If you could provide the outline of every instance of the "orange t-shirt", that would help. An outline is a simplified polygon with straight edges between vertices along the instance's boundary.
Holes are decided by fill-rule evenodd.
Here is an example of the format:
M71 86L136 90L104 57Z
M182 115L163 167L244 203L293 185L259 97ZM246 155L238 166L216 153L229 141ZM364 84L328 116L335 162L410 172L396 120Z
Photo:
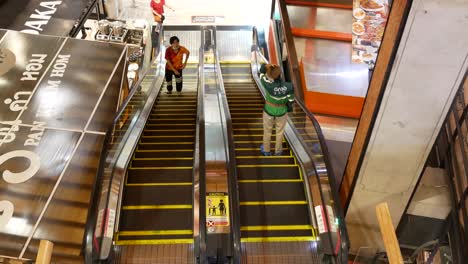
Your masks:
M179 50L176 52L175 53L171 46L166 49L165 58L166 60L171 62L173 66L176 70L178 70L182 69L183 65L183 56L184 54L188 55L190 53L189 52L185 47L181 46L179 46ZM166 68L170 69L169 68L169 67L166 63Z

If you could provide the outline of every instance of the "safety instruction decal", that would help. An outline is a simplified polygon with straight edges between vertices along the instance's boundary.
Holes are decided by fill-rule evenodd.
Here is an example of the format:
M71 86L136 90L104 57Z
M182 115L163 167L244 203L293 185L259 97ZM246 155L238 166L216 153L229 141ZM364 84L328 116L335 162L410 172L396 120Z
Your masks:
M229 202L227 193L221 193L217 192L215 193L207 193L206 200L206 221L207 229L209 233L216 233L224 228L221 227L229 227Z

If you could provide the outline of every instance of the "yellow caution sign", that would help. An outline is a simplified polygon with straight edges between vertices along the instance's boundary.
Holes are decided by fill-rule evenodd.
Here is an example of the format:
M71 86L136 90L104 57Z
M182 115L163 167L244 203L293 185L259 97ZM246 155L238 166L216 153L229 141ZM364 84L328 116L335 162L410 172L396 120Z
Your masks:
M227 229L223 227L229 227L230 223L229 222L229 202L227 193L220 193L207 193L206 200L206 223L207 229L209 233L224 233Z

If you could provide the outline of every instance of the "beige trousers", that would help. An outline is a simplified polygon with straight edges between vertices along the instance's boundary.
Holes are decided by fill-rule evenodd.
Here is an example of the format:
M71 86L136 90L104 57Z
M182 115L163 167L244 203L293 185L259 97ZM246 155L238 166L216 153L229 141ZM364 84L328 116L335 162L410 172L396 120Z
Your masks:
M264 129L263 140L264 152L270 152L271 144L271 140L273 125L275 125L276 129L275 153L279 153L282 152L283 138L284 134L284 130L287 118L287 114L280 117L269 116L264 110L263 115L263 125Z

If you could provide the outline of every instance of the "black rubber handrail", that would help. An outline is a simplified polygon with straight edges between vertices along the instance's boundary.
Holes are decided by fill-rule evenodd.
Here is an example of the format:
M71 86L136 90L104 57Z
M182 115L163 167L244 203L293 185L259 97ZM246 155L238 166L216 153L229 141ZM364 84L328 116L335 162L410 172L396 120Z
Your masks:
M224 85L217 47L216 32L216 27L214 33L214 48L218 86L221 93L221 98L225 115L227 134L227 144L228 184L228 189L230 196L231 220L231 228L233 244L233 263L241 263L241 242L240 238L241 234L240 229L240 207L238 186L237 169L234 138L232 133L230 133L233 129L231 116Z
M302 98L295 98L295 102L312 123L318 138L321 148L326 169L327 169L328 178L331 186L331 191L334 201L334 209L337 215L336 216L339 220L340 235L341 239L340 244L341 251L340 249L339 263L347 263L348 255L349 242L342 209L338 194L333 172L329 157L329 153L323 133L319 124L315 117L305 106L301 99ZM289 44L287 45L288 51L288 58L293 66L289 68L293 71L291 74L296 91L298 89L302 91L302 85L297 79L298 72L292 69L298 69L298 63L297 56L293 57L291 56L296 54L291 32L285 37ZM260 53L258 46L258 33L256 27L253 28L253 42L257 52ZM286 11L286 14L281 14L283 21L287 19L289 24L289 18L287 14L287 10L280 7L281 11ZM328 223L331 224L328 218L328 214L323 215ZM314 167L316 175L319 175L315 167ZM334 241L331 238L330 236L330 241ZM293 52L289 50L293 48ZM322 204L326 204L323 200Z
M198 143L196 143L199 148L194 151L198 152L198 165L194 165L194 174L198 169L199 183L198 181L199 195L198 199L199 211L198 227L199 231L198 246L198 256L195 256L195 263L205 263L207 258L206 253L206 172L205 141L205 128L204 105L204 44L205 40L203 27L200 31L201 35L201 41L199 53L199 64L198 95L197 122L196 139L198 139ZM193 188L196 188L196 182L193 182ZM194 203L196 198L194 194Z
M101 150L98 169L90 199L90 205L87 218L83 240L82 252L85 263L93 263L97 260L93 258L96 254L94 248L98 246L98 252L100 245L96 245L97 242L94 235L96 223L97 224L100 193L102 192L104 172L104 168L106 164L106 159L114 129L135 93L140 90L142 82L151 69L151 65L156 61L159 56L155 56L149 65L147 69L144 70L137 82L133 84L129 94L122 104L119 108L107 130L105 136ZM156 54L160 54L161 38L162 31L159 32L158 44ZM112 178L108 181L112 183ZM108 197L110 193L108 189ZM108 185L109 189L111 185Z

